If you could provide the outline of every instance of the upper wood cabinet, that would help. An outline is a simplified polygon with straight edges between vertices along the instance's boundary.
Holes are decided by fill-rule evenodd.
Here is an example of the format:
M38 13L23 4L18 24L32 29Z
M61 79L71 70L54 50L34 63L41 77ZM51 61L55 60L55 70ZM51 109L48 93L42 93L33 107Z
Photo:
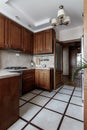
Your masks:
M0 48L4 48L5 46L5 37L6 39L5 30L5 26L6 18L2 15L0 13Z
M40 54L53 53L54 49L53 47L54 45L54 40L53 39L55 38L54 31L51 29L37 33L34 34L34 54Z
M38 32L40 33L35 33L34 36L34 49L33 47L34 51L34 54L39 54L43 53L43 40L44 38L43 37L44 33L42 32Z
M16 23L10 20L8 20L8 44L9 48L15 49L22 50L22 44L21 46L22 42L22 27Z
M53 39L53 35L52 30L53 29L44 31L44 49L45 53L52 53L53 51L53 43L52 45Z
M26 53L32 54L33 52L33 33L23 27L11 20L1 14L0 15L0 49L7 49L5 48L10 49L20 50Z
M24 28L22 28L22 50L26 53L32 54L33 52L33 33L28 30Z

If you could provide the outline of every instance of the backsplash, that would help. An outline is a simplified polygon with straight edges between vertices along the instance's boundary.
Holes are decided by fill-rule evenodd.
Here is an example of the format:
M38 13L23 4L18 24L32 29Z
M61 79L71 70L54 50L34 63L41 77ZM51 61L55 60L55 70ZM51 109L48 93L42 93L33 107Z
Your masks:
M2 69L6 67L13 66L23 66L21 67L25 66L29 68L31 68L33 65L33 68L38 67L49 67L54 68L54 56L53 54L41 55L37 55L31 56L31 55L18 52L7 50L0 50L0 69Z
M33 58L33 56L26 54L21 53L17 53L13 51L11 51L1 50L0 53L0 69L2 69L9 66L25 66L31 68L31 62Z
M41 67L49 67L54 68L54 54L46 54L48 55L44 54L46 55L37 55L33 56L33 60L37 68L38 67L40 66Z

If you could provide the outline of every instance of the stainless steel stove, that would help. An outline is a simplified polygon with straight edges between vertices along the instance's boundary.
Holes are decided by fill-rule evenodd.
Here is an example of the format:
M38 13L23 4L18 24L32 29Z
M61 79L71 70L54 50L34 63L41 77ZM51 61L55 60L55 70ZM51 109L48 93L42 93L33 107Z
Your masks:
M20 82L19 80L20 85L18 86L20 86L19 91L21 97L22 95L22 74L23 70L27 69L27 67L14 66L10 66L10 67L3 68L10 72L15 72L20 74Z

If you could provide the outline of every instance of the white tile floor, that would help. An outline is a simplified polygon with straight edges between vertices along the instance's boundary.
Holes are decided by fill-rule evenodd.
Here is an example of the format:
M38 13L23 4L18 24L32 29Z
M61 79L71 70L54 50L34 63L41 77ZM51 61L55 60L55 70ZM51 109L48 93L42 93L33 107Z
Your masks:
M45 97L39 96L35 97L35 98L31 100L31 102L41 106L44 106L49 100L50 99Z
M55 95L54 98L54 99L58 99L59 100L68 102L70 98L70 95L67 95L59 93Z
M39 95L42 95L47 97L51 97L56 93L54 91L50 92L46 91L43 92Z
M9 128L7 129L10 130L21 130L27 123L24 121L20 119Z
M24 130L38 130L40 129L36 128L33 126L29 124L29 125L24 128Z
M83 125L84 127L83 122L78 121L71 118L69 118L65 116L63 120L62 124L60 128L60 130L84 130Z
M21 97L20 102L20 119L9 128L8 130L84 130L83 125L84 127L83 116L83 106L84 106L81 99L81 88L74 88L73 86L65 85L55 90L51 91L53 92L44 91L36 89Z
M48 108L57 112L59 112L63 114L67 105L67 103L59 101L52 99L46 106L46 108Z

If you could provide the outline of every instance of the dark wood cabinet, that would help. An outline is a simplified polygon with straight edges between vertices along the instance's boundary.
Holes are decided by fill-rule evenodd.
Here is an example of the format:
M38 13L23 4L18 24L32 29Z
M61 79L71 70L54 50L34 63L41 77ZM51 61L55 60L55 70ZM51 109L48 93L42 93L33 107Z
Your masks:
M9 44L8 48L20 50L22 50L22 44L21 46L22 42L22 27L16 23L10 20L8 20L8 46Z
M51 89L52 91L53 85L53 70L49 69L50 70L46 69L36 69L35 72L35 85L38 89L39 88L45 89L50 91Z
M55 81L56 85L55 83L55 89L59 88L57 87L63 84L63 76L62 71L56 71L55 77Z
M7 49L5 48L10 49L8 48L12 49L21 50L21 43L22 41L21 42L22 34L21 36L22 32L22 29L21 31L22 27L21 26L11 20L7 18L1 14L0 15L0 48L3 49Z
M43 53L43 32L39 32L39 33L34 34L34 54L39 54Z
M44 52L47 53L52 53L53 51L53 30L51 29L52 30L48 30L44 31L44 38L45 36L44 40L45 38L44 43Z
M22 94L24 94L28 92L34 88L34 84L35 76L35 70L33 69L31 70L24 70L22 76Z
M20 50L24 52L25 53L33 54L33 33L30 31L26 29L20 25L4 16L1 14L0 15L0 49L13 49L17 50L21 51Z
M42 54L53 53L54 49L54 39L53 41L54 37L55 39L54 30L51 29L37 33L34 34L34 54Z
M28 30L24 28L22 28L22 50L26 53L33 54L33 33Z
M12 77L0 79L0 117L1 115L0 122L0 130L7 130L9 126L10 127L15 121L17 121L19 117L19 76L16 76Z
M5 28L6 18L2 15L0 13L0 46L1 50L3 48L5 48L6 37Z

